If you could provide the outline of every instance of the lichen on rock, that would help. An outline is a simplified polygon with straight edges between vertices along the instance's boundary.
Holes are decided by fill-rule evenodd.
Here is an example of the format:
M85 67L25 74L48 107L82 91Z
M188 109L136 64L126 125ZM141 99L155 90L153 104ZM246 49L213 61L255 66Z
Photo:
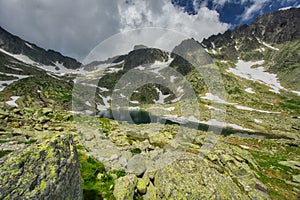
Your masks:
M82 199L82 191L80 175L80 165L78 159L77 151L71 135L65 136L58 136L52 139L28 147L21 151L16 151L10 154L9 157L4 157L0 159L0 199Z

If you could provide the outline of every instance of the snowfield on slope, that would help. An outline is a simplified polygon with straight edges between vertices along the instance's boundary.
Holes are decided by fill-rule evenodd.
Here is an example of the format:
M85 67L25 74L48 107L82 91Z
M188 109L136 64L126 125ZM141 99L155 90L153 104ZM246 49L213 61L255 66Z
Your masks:
M4 50L0 48L0 51L16 59L17 60L26 64L32 65L42 69L46 71L54 73L61 76L65 75L67 73L76 73L74 74L80 73L80 71L66 68L63 64L56 61L53 66L49 65L51 66L41 64L34 61L27 56L22 54L13 54Z
M20 75L12 74L4 73L0 73L0 74L4 74L8 76L13 76L17 78L13 80L9 80L3 81L0 80L0 91L4 90L6 87L7 86L13 83L14 82L24 78L30 77L27 75Z
M246 62L242 60L238 60L238 63L236 64L236 68L230 68L226 71L228 72L245 79L259 82L264 84L270 87L270 91L272 91L276 93L280 93L280 90L284 90L277 78L276 74L272 74L268 72L266 72L264 68L260 66L256 68L252 68L252 66L257 65L261 65L265 62L262 60L263 61L250 62Z
M291 92L299 96L300 96L300 92L299 91L289 90L281 86L276 74L273 74L265 71L264 67L261 66L262 65L264 64L264 60L253 62L247 62L242 60L238 60L238 63L237 63L235 68L230 68L226 70L228 72L245 79L253 81L256 81L264 84L271 88L269 90L275 93L280 94L280 90ZM247 89L248 90L245 91L250 93L254 91ZM256 65L258 65L259 67L254 68L252 67Z
M16 104L16 100L17 100L21 97L17 96L13 96L9 97L13 100L7 101L6 100L6 104L17 107L19 106Z

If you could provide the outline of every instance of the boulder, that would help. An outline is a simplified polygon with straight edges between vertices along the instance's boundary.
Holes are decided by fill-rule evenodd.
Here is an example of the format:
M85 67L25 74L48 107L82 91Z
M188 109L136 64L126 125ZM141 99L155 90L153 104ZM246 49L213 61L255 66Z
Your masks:
M145 178L138 178L137 185L137 189L140 194L145 194L147 190L147 187L150 181L149 179Z
M300 183L300 174L296 175L293 175L292 177L292 181L298 183Z
M46 141L12 153L9 156L0 158L0 199L78 199L82 199L82 193L80 171L80 166L76 148L71 135L61 137L57 137Z
M151 181L149 185L147 188L147 192L143 197L144 200L152 200L157 199L157 190L152 183Z
M127 169L127 173L132 173L138 176L142 175L146 170L146 157L140 154L138 154L132 157L132 158L128 160Z
M116 180L114 189L113 194L116 199L117 200L129 200L133 199L134 194L134 190L136 186L137 182L137 178L135 175L131 174L130 174Z

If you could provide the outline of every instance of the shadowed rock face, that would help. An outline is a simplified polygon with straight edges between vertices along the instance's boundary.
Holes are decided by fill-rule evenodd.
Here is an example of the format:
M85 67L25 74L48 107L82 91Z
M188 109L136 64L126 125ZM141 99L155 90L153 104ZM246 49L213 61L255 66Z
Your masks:
M17 151L9 155L9 157L2 157L0 160L0 171L1 175L0 180L0 199L82 199L82 191L80 175L80 165L78 160L77 151L71 136L67 136L61 137L59 136L55 138L29 147L21 151Z
M259 40L272 44L281 44L286 42L295 41L300 39L300 28L298 24L300 19L300 8L294 8L287 10L279 11L271 13L267 13L260 16L250 25L246 25L246 24L238 26L233 30L229 30L222 34L214 35L202 41L203 46L208 49L215 49L221 48L220 52L222 56L217 57L223 59L235 59L239 56L240 52L250 51L257 48L262 45ZM238 46L238 50L234 47Z
M55 66L56 61L57 62L62 63L66 68L75 69L79 68L81 65L81 63L74 59L66 56L64 56L58 52L51 50L46 50L37 46L37 45L27 42L20 38L8 32L1 27L0 28L0 48L11 53L16 54L22 54L27 56L33 60L41 64Z

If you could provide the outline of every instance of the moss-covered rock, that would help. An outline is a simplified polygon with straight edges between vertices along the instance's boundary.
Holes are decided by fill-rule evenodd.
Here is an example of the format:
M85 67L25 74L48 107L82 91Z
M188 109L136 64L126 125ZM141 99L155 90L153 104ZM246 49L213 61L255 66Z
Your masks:
M82 199L82 192L79 169L80 169L76 148L70 135L62 137L59 136L52 139L29 147L21 151L16 151L10 154L9 157L4 157L0 159L0 199Z
M128 200L133 199L134 195L134 190L136 186L137 182L137 177L134 175L133 174L129 174L116 180L115 183L114 191L113 193L116 199L117 200Z
M144 178L144 177L142 178L138 178L137 185L137 189L140 194L145 194L147 190L147 187L150 181L148 178Z

